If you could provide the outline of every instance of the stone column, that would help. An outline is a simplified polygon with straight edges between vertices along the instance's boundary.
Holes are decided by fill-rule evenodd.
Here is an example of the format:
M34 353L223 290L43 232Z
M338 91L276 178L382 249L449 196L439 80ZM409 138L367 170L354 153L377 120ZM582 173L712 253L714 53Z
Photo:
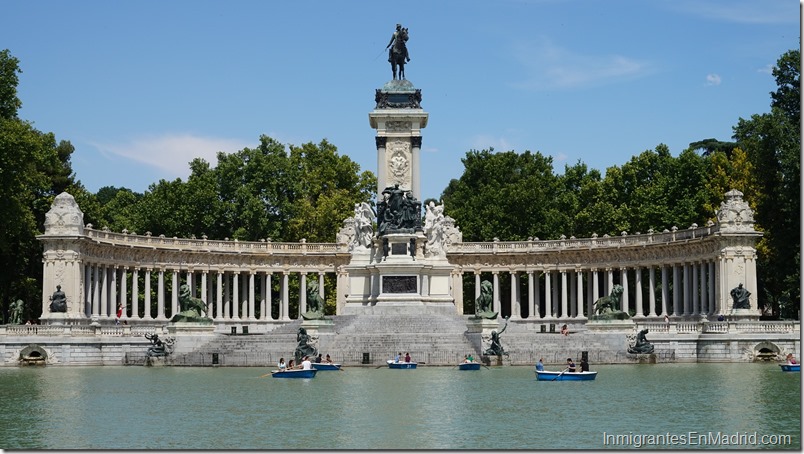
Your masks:
M132 273L132 291L131 295L132 313L132 318L136 319L140 319L139 314L138 288L139 268L134 267Z
M223 283L224 271L219 269L216 274L217 285L216 292L216 310L215 319L220 320L224 318L223 308L224 304L223 293L224 285Z
M538 319L538 314L534 311L536 311L535 299L534 294L534 270L530 269L526 270L528 282L528 319Z
M642 277L642 269L638 266L634 268L635 276L635 316L640 318L644 317L643 300Z
M208 270L203 270L201 276L201 286L202 290L203 300L207 308L207 310L203 315L207 317L212 318L212 316L210 308L210 304L212 300L211 295L211 288L208 284Z
M701 261L699 268L700 276L699 283L699 287L701 302L700 313L703 317L709 313L708 300L707 278L706 273L708 266L707 261Z
M282 314L283 320L290 320L289 313L289 271L283 271L282 280Z
M541 298L540 277L537 271L534 274L534 313L537 319L541 320L542 318L541 311L542 307Z
M95 264L97 265L93 265L94 275L93 280L93 284L94 292L93 290L92 311L92 317L98 317L100 313L100 297L100 275L99 277L100 269L100 265Z
M511 284L511 296L510 300L511 306L511 319L521 319L521 306L520 299L519 280L519 276L517 270L510 270Z
M231 305L232 309L232 320L240 321L240 307L239 309L240 301L239 293L240 291L240 283L239 278L240 272L236 271L232 273L232 301Z
M651 265L649 268L649 306L650 310L649 317L657 317L656 308L655 281L655 266Z
M99 265L98 272L99 270L100 298L100 318L106 319L109 317L108 312L109 297L108 290L109 287L108 282L108 269L106 265Z
M166 320L165 308L164 275L164 268L160 268L158 274L157 302L157 320L161 321Z
M552 283L551 270L544 270L545 282L545 318L549 319L553 319L552 288L551 290Z
M696 317L699 313L699 300L698 277L698 266L697 262L693 262L690 264L691 284L691 296L692 300L691 302L692 310L691 314Z
M147 267L145 271L144 290L144 320L153 320L151 295L151 274L152 268Z
M256 320L255 313L255 273L254 269L249 271L248 292L248 320Z
M300 315L306 313L308 309L307 309L306 286L307 288L306 282L307 272L301 272L299 280L300 284L299 295L299 308Z
M707 283L708 291L708 298L710 303L709 314L713 315L717 313L717 302L715 298L715 285L716 279L715 266L715 262L711 261L708 265L709 269L709 278Z
M673 316L679 316L683 315L683 311L680 306L681 298L681 281L679 277L680 271L679 266L673 264Z
M498 313L498 317L500 316L501 308L499 290L499 271L492 271L493 279L493 311Z
M683 282L682 287L684 316L687 316L691 314L691 304L690 295L691 291L690 280L690 271L688 263L683 263Z
M116 318L117 312L118 299L117 290L117 278L118 270L116 266L112 266L110 270L111 271L110 294L110 304L113 318Z
M171 318L180 312L179 305L178 296L180 283L179 280L179 271L174 269L171 274L172 276L171 303ZM188 278L188 288L191 288L189 282L190 280L188 272L187 280Z
M386 166L384 165L386 153L387 137L383 136L375 136L375 144L377 152L377 181L378 185L376 194L379 196L385 188L383 185L386 184L387 179L386 170Z
M224 270L224 303L223 307L224 311L224 319L231 320L232 316L232 299L231 297L232 277L231 273L226 273Z
M326 297L325 292L325 273L320 271L318 272L319 278L319 294L322 300L326 302L325 297Z
M260 294L260 320L268 320L270 317L270 306L271 305L267 304L266 296L268 292L267 284L268 278L268 273L261 273Z
M480 271L478 270L474 270L475 280L475 289L474 298L475 304L476 304L477 299L480 295L481 287L481 278ZM477 308L475 305L475 312L477 312Z
M630 308L630 304L628 288L628 275L626 267L621 267L621 280L623 289L622 300L622 306L621 310L626 313L629 313ZM613 289L613 285L611 288Z
M561 296L561 319L568 319L568 294L567 287L568 289L567 278L567 273L565 269L560 270L561 280L561 290L560 288Z
M127 296L127 267L123 267L121 270L122 273L120 283L120 303L123 307L123 311L121 319L126 320L128 319Z
M580 320L588 320L584 313L583 282L583 275L584 271L582 269L576 268L575 272L576 276L576 297L577 313L576 318Z
M659 315L672 315L669 311L669 301L670 295L669 296L668 276L668 268L666 264L663 264L661 269L662 275L662 313Z
M411 136L411 152L412 150L411 160L412 168L417 170L412 173L412 185L411 189L415 197L422 199L421 186L421 174L418 170L420 167L420 153L422 142L422 136Z

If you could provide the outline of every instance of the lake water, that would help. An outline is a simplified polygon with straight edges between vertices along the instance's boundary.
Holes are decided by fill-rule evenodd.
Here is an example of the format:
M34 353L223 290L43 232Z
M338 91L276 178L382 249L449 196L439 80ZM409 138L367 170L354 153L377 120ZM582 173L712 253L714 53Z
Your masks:
M783 373L776 364L663 364L655 365L592 365L599 373L595 382L537 382L532 367L483 368L479 371L459 371L453 367L420 366L416 371L350 367L343 371L319 372L314 379L259 378L269 370L258 368L107 367L44 367L0 368L0 449L155 449L159 450L310 449L523 449L532 450L623 449L637 446L674 449L739 448L801 449L801 374ZM716 437L722 444L711 444Z

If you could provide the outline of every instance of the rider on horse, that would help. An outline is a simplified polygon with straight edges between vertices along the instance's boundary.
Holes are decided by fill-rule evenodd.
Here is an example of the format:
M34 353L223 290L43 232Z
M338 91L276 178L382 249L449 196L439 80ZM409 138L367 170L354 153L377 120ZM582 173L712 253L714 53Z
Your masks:
M393 34L391 39L389 43L386 47L389 51L389 56L388 61L392 63L394 48L401 49L406 62L409 62L410 60L407 48L405 42L407 39L407 29L403 29L400 24L396 24L396 30ZM399 38L401 34L403 37Z

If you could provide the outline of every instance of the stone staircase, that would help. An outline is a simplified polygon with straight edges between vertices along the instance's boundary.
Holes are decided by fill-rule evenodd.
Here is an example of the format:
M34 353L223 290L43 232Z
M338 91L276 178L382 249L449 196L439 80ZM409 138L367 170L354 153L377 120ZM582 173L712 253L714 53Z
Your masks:
M455 365L468 353L480 358L489 344L470 318L456 314L394 315L365 314L328 317L332 324L318 328L307 328L319 352L346 366L381 367L396 354L409 352L413 360L425 365ZM502 346L509 355L502 358L502 364L521 365L533 365L541 357L547 364L563 365L569 356L577 361L585 351L591 364L635 362L634 355L628 355L625 332L589 332L581 325L572 328L569 336L561 335L557 326L553 332L531 322L511 321L500 337ZM179 336L173 354L165 361L172 365L203 366L251 366L270 367L275 365L281 357L292 358L297 344L296 335L303 321L296 320L263 334L214 334ZM660 361L673 360L675 350L656 350ZM497 358L486 358L492 364L498 364ZM138 364L137 358L131 357L129 363ZM503 322L495 329L502 330Z

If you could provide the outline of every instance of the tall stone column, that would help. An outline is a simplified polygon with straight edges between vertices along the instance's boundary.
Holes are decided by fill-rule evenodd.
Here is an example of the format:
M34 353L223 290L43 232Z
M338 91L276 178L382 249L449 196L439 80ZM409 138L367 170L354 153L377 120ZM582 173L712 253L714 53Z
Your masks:
M497 312L499 317L501 310L500 298L499 285L499 271L492 271L493 279L493 312Z
M649 317L656 317L657 315L656 311L655 278L655 266L651 265L649 268L649 306L650 310Z
M528 282L528 319L539 319L536 309L534 291L534 270L529 269L526 271Z
M248 320L256 320L255 313L255 271L250 269L249 273L248 288Z
M511 306L511 319L521 319L521 307L519 291L519 276L517 270L510 270L511 284L511 296L510 300Z
M584 272L582 269L576 268L575 272L576 276L576 299L577 311L576 318L579 320L586 320L587 318L584 314L584 307L583 276Z
M140 319L139 314L138 286L139 268L134 267L132 273L131 280L132 278L131 310L132 318L136 319Z
M544 270L545 282L545 318L552 319L554 316L552 297L552 282L551 270Z
M568 319L568 294L567 273L565 269L560 270L561 282L561 290L560 288L561 295L561 319Z
M239 321L240 319L240 307L239 309L240 301L240 283L239 278L240 272L236 271L232 273L232 301L231 305L232 309L232 315L231 319Z
M166 320L165 305L165 293L164 276L165 270L161 267L158 272L157 297L157 320L161 321Z
M144 289L144 320L153 320L153 317L151 303L152 303L151 296L151 273L152 269L149 267L147 267L145 272Z
M282 314L283 320L290 320L289 313L289 271L282 271L282 282L281 286L282 296L281 296Z
M397 184L404 190L411 191L416 198L423 199L420 186L420 167L421 130L427 126L429 114L421 108L421 90L415 88L412 83L406 80L395 80L387 83L375 93L375 109L369 113L370 126L377 131L376 139L378 166L378 181L377 194L381 194L384 188Z
M218 320L223 319L224 315L223 310L224 301L223 296L223 281L224 271L219 269L216 274L217 285L216 288L216 310L215 319Z

